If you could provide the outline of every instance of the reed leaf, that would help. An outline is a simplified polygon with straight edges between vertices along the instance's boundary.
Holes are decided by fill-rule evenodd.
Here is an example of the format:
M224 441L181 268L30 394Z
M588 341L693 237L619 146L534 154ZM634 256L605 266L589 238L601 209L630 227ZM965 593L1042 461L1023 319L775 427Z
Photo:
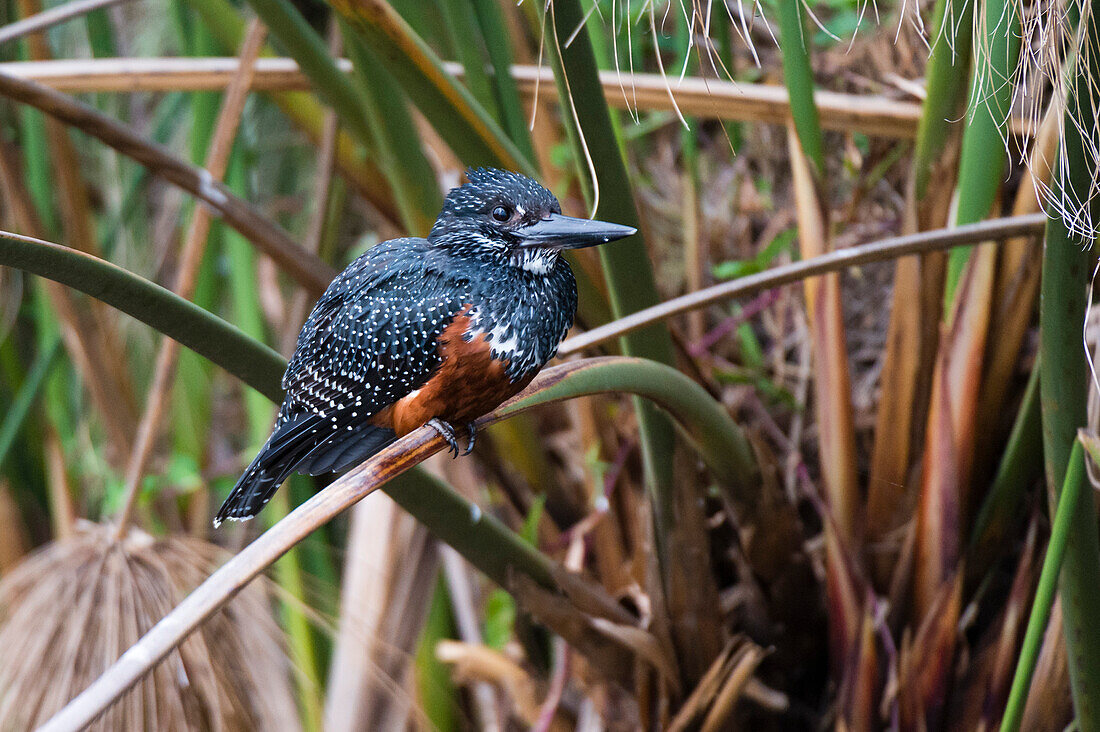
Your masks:
M443 732L452 732L459 729L455 686L446 667L435 657L435 648L440 641L455 638L457 633L446 587L441 575L432 596L424 629L418 641L415 656L416 687L418 691L417 700L433 729Z
M1052 530L1018 661L1001 727L1004 732L1015 732L1019 729L1032 678L1054 602L1070 533L1074 523L1073 514L1080 506L1081 494L1090 490L1084 468L1084 450L1079 438L1073 443L1065 476L1052 524ZM1082 725L1080 729L1091 729Z
M819 181L824 172L824 146L818 110L815 101L815 88L808 50L802 3L796 0L780 0L777 4L783 63L783 72L790 102L790 113L804 155L814 165L814 179Z
M177 372L173 381L168 409L172 450L189 457L200 466L206 451L214 400L211 396L213 367L209 362L188 349L181 349L177 357ZM179 105L162 103L163 109L158 109L158 115L171 113L172 107L177 107L175 114L187 119L182 113L182 104L186 102L190 110L190 124L185 123L188 136L190 161L197 165L203 166L216 128L221 101L216 93L193 92L179 97ZM215 224L205 245L206 250L200 264L193 294L186 298L207 311L217 307L217 294L220 281L217 265L221 242L221 227ZM189 23L183 0L175 0L172 5L178 42L191 56L200 57L217 52L217 42L202 24ZM150 174L146 168L137 165L125 195L135 205L145 197ZM150 139L161 144L172 138L169 122L172 118L165 118ZM112 224L116 232L122 232L131 218L121 213ZM193 220L199 214L193 210L190 214ZM251 66L253 82L255 69L254 62Z
M287 363L278 353L248 337L237 328L164 288L108 262L57 244L6 232L0 232L0 263L42 276L92 296L136 318L229 371L274 401L282 401L282 391L279 385Z
M340 171L351 184L385 216L396 222L398 218L397 206L381 172L363 153L362 149L348 133L340 131L337 142L337 160ZM204 25L215 38L225 53L233 53L244 38L245 22L238 10L226 0L188 0L188 5L204 20ZM320 143L323 136L324 109L314 96L300 91L278 90L271 92L270 97L292 123L299 127L316 143ZM303 82L301 90L312 90L312 81L302 73ZM268 57L276 55L272 49L266 47L262 55ZM256 69L262 69L262 58ZM262 84L258 83L255 88L263 89Z
M942 333L940 348L936 357L926 431L916 533L916 563L914 569L914 595L917 617L921 617L932 608L941 587L955 575L962 555L964 528L970 524L973 498L971 490L982 367L989 327L991 296L996 270L996 250L984 243L969 261L959 284L955 310Z
M926 94L917 131L911 175L912 205L919 209L921 204L929 194L929 184L942 168L943 159L951 144L951 138L959 126L952 124L966 100L967 78L971 58L974 3L958 3L951 0L937 0L931 20L936 30L925 70Z
M578 0L557 0L549 5L553 16L547 20L555 39L573 38L568 46L551 44L550 52L555 64L555 77L573 142L581 180L586 181L595 217L634 226L639 225L631 184L608 106L604 100L596 62L583 11ZM656 303L659 299L644 243L638 235L599 251L607 284L613 315L618 318ZM647 485L654 495L658 552L664 554L663 541L673 527L675 509L669 456L673 447L671 427L648 406L636 402ZM665 327L656 326L620 339L624 353L668 364L673 363L671 340ZM591 156L591 172L582 163Z
M309 24L294 5L284 0L248 0L251 6L311 81L319 96L336 111L346 129L350 130L369 152L374 150L374 136L363 112L364 100L347 75L338 70L325 42Z
M1050 490L1063 485L1077 430L1086 425L1088 370L1081 342L1081 328L1088 306L1086 291L1093 256L1087 245L1092 241L1071 230L1053 207L1046 229L1040 299L1040 390L1046 480ZM1071 513L1072 518L1060 586L1071 685L1078 725L1083 730L1100 729L1100 635L1096 628L1096 618L1100 616L1100 538L1097 527L1094 491L1083 491ZM1090 1L1087 14L1082 12L1082 43L1070 77L1064 125L1064 141L1052 186L1057 200L1089 201L1097 144L1097 122L1092 82L1100 72L1100 4Z
M536 160L526 114L512 73L513 59L500 5L493 0L473 0L472 4L476 14L481 36L484 40L493 71L490 79L500 112L502 126L516 146L528 160Z
M990 487L974 522L968 552L968 571L973 577L988 569L1003 541L1013 535L1012 528L1022 522L1020 507L1027 489L1042 476L1042 443L1039 389L1039 363L1035 362L1006 446Z
M982 4L982 15L979 20L967 124L963 137L960 157L955 224L972 223L988 216L1001 186L1007 154L1005 142L1008 136L1008 123L1014 87L1007 80L1014 78L1020 51L1020 17L1018 4L1010 0L989 0ZM949 309L954 299L954 292L969 256L969 250L959 249L949 256L944 289L945 307Z
M1017 370L1022 346L1033 324L1041 277L1042 246L1036 237L1022 237L1009 240L998 255L997 276L992 298L990 331L998 336L989 342L979 406L978 429L979 441L976 459L978 464L987 464L1001 434L997 426L1002 418L1004 402ZM1058 104L1052 103L1048 108L1029 155L1029 160L1011 209L1014 216L1043 210L1042 190L1049 190L1053 163L1058 157L1059 129L1061 110ZM1041 451L1035 450L1033 465L1041 466Z
M432 50L386 0L330 0L330 4L340 17L359 34L401 86L412 101L461 160L468 165L501 167L537 177L535 165L525 157L468 90L446 71L441 61Z
M344 127L352 132L379 166L380 170L391 185L403 223L410 233L425 234L430 227L441 200L433 178L423 173L430 170L421 150L414 126L408 116L399 90L385 72L379 73L376 60L352 37L346 42L359 71L357 84L337 67L325 43L291 3L286 0L251 0L251 5L265 21L311 81L322 98L333 107ZM432 180L433 186L424 185L424 180Z
M869 541L882 540L907 518L899 508L905 505L908 475L914 455L918 454L924 430L933 363L939 339L945 257L939 254L901 259L896 266L881 382L884 398L879 400L869 476L866 521ZM949 186L928 186L931 179L956 178L959 124L952 124L965 104L970 56L974 3L937 0L931 21L936 31L925 71L927 93L922 106L906 193L904 234L941 227L946 223L952 191ZM885 583L894 563L884 552L873 568L880 585Z
M354 61L355 79L363 93L363 111L375 136L376 157L390 184L398 203L406 230L413 235L426 236L442 205L442 198L434 172L427 158L404 95L392 76L380 64L375 54L341 23L349 55Z
M2 468L6 457L21 429L60 350L61 337L54 333L46 345L40 349L0 423L0 468Z
M466 0L438 0L437 4L440 12L442 31L448 35L455 56L462 65L464 73L463 82L473 96L487 113L499 122L501 117L488 72L488 54L473 5ZM496 44L506 46L505 36L495 40Z
M693 380L672 368L650 360L634 358L602 358L567 363L552 370L554 377L539 378L538 388L524 398L515 400L501 407L497 413L503 418L540 404L607 392L627 392L645 398L676 418L685 435L693 445L716 479L738 489L749 491L758 479L758 469L755 457L740 429L723 409L717 408L713 399Z

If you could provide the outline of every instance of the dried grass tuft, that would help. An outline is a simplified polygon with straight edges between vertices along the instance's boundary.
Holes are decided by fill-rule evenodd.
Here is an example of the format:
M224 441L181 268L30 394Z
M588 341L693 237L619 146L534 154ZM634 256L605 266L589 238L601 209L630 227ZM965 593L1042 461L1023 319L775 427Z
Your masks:
M226 559L222 549L186 536L160 540L133 529L122 542L111 539L111 528L85 522L71 538L52 543L30 556L0 583L0 713L0 729L30 729L41 725L88 685ZM202 730L294 729L298 716L289 679L290 668L268 597L261 584L250 585L95 722L89 730L187 729Z

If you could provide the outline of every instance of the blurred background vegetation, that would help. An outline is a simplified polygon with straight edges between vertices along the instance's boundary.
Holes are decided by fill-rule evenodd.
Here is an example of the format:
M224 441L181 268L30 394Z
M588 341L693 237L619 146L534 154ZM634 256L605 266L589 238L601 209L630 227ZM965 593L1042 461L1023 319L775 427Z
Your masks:
M590 347L566 347L562 384L538 382L532 400L552 402L491 426L469 459L432 458L301 541L98 719L98 729L1029 729L1100 728L1100 551L1092 475L1087 352L1100 334L1088 312L1099 138L1093 105L1100 36L1092 0L892 3L701 0L99 0L0 0L0 229L0 254L0 729L28 729L46 722L231 555L326 483L295 476L256 522L212 530L209 517L270 431L282 364L312 303L334 273L379 240L424 233L467 166L494 165L539 177L571 212L640 227L638 237L572 259L582 294L576 334L676 297L875 240L1047 211L1022 237L880 261L692 309Z

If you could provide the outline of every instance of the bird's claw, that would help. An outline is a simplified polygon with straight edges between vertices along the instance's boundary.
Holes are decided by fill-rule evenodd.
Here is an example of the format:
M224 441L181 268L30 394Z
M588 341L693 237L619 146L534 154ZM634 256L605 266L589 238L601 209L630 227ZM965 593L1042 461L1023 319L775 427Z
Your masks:
M468 443L466 448L462 455L465 456L470 454L474 448L476 442L477 432L477 428L475 422L471 422L466 425L468 433Z
M456 437L452 426L446 422L437 418L433 418L426 424L438 432L447 444L449 449L455 458L459 457L460 452Z
M447 422L437 418L433 418L426 424L438 432L442 437L448 446L448 450L452 453L454 458L467 455L473 450L476 439L476 426L472 422L467 424L467 429L469 438L467 446L464 451L460 450L454 428Z

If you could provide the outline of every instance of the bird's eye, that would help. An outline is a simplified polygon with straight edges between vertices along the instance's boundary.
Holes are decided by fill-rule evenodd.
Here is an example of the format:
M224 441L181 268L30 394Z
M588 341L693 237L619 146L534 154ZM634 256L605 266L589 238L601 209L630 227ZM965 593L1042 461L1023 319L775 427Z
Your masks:
M496 206L491 213L492 217L499 222L505 222L510 218L511 212L505 206Z

